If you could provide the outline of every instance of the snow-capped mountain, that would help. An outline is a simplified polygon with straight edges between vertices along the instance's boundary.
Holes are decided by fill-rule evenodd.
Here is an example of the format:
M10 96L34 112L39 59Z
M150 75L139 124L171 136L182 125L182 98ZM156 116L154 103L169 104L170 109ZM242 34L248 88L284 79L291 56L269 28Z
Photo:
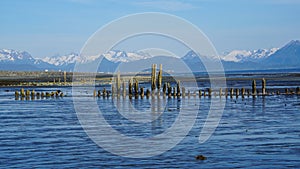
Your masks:
M35 59L27 52L23 51L18 51L10 49L4 49L0 50L0 62L23 62L34 63Z
M291 68L300 68L300 40L290 42L281 48L263 49L250 51L240 50L235 50L220 56L225 69L229 70L264 69L270 69L274 68L278 69ZM27 52L8 49L2 49L0 52L0 70L29 70L27 71L36 70L63 70L70 71L74 70L75 63L79 62L85 64L85 65L98 63L100 56L94 56L82 57L75 53L71 53L67 55L48 57L41 59L34 58ZM113 72L120 64L124 67L131 65L135 67L139 64L146 63L144 64L150 65L154 61L158 63L169 59L171 63L173 60L169 57L164 58L163 56L159 57L152 57L148 54L144 52L129 52L114 50L115 51L110 51L102 55L104 57L99 67L98 71L107 72ZM215 60L215 57L209 57L201 56L201 61L199 58L200 54L191 51L181 58L176 58L182 60L194 71L200 71L204 70L203 59Z
M56 66L62 66L64 65L76 63L77 61L81 61L79 55L75 53L69 53L71 54L61 56L57 55L51 57L47 57L42 59L43 61Z
M279 48L273 48L269 49L261 49L249 51L243 50L235 50L228 53L223 54L225 55L220 56L223 61L243 62L249 61L254 62L259 62L259 61L267 58L276 52Z
M116 50L112 50L107 53L103 54L104 57L110 61L117 63L118 62L130 62L145 59L151 58L152 57L148 54L143 52L128 52Z

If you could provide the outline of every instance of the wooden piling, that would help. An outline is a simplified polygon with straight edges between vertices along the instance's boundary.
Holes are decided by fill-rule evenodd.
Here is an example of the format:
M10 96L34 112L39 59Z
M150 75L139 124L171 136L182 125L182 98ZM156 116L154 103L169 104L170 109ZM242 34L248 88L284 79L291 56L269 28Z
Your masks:
M162 64L160 64L158 75L157 82L157 87L158 91L160 91L162 84L162 75L163 73L162 68Z
M139 88L138 81L139 80L135 79L134 87L134 91L135 95L139 95Z
M239 89L237 88L235 89L236 97L237 99L239 95Z
M297 87L296 90L296 94L299 95L300 93L300 87Z
M25 92L23 87L22 89L21 87L20 92L21 97L25 97Z
M176 96L179 97L181 96L180 81L178 79L177 83ZM175 95L175 92L174 93Z
M245 88L242 88L241 91L242 98L244 98L245 94Z
M167 86L168 90L168 97L171 97L172 93L172 88L168 82Z
M142 86L140 89L140 95L142 99L144 96L144 88Z
M289 95L287 94L289 94L289 89L287 87L285 90L285 94Z
M230 90L230 97L232 98L234 93L234 89L232 87Z
M146 91L146 97L149 98L151 94L150 90L148 88Z
M225 91L225 96L227 99L228 95L228 88L226 88Z
M65 86L67 82L67 78L66 71L64 71L64 84Z
M201 90L197 91L199 92L199 97L203 96L202 95L202 91Z
M106 98L107 94L106 88L103 88L102 95L104 98L105 96Z
M128 92L130 97L133 95L132 86L132 79L129 80L128 88Z
M26 97L30 96L30 90L26 90Z
M212 89L210 88L208 88L208 96L211 97Z
M164 83L163 88L163 96L166 96L167 88L167 83Z
M266 81L263 77L262 82L262 95L266 95Z
M126 97L126 83L127 82L123 81L123 88L122 86L123 90L123 97Z
M118 71L117 74L116 83L117 93L119 96L121 89L121 82L120 75L120 71Z
M185 97L186 91L185 92L185 87L182 87L182 97Z
M255 96L257 95L256 82L254 79L252 82L252 95Z
M15 97L19 97L19 92L17 91L15 91Z
M95 89L93 92L93 96L96 97L97 95L97 91Z
M152 68L151 81L151 90L154 91L155 91L156 87L156 64L152 64Z
M220 88L219 91L219 96L220 98L223 94L222 93L222 88Z

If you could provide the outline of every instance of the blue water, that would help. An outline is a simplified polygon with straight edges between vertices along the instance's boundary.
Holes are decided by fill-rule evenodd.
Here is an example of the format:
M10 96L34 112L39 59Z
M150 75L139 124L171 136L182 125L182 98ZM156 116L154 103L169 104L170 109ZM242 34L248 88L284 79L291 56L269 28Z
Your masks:
M15 100L13 88L0 88L0 168L263 168L300 168L300 96L295 95L291 96L280 95L252 98L227 98L224 112L219 125L209 140L203 144L199 144L198 137L206 118L210 103L210 97L201 98L199 102L200 110L195 125L186 137L174 148L160 155L148 158L127 158L112 154L104 150L91 140L80 125L74 109L72 97L26 100ZM168 107L163 114L158 116L156 120L147 124L130 127L130 123L115 112L114 105L115 99L96 98L99 107L110 124L124 134L139 137L149 137L161 133L172 125L180 110L183 100L173 99L161 99ZM126 99L124 103L130 103L141 111L151 109L152 98L148 99L130 100ZM204 155L208 159L201 161L194 158L198 155ZM57 90L55 88L40 88L35 91ZM61 90L70 95L72 88L64 88ZM185 98L189 103L198 100L193 97ZM126 126L120 127L120 123ZM84 98L93 100L95 98Z

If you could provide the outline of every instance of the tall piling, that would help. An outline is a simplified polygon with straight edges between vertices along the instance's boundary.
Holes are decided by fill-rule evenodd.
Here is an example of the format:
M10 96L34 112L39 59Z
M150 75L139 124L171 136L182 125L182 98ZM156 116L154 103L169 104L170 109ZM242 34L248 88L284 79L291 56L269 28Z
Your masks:
M266 95L266 81L264 77L262 80L262 95Z
M121 82L120 75L120 71L117 72L116 83L117 93L119 96L121 89Z
M67 75L65 70L64 72L64 84L66 87L67 79Z
M177 97L181 96L180 82L178 79L177 84L176 88L177 86L176 92L176 96L179 96ZM174 93L175 95L175 92Z
M252 95L255 96L257 95L256 82L254 79L252 82Z
M162 64L160 64L158 75L157 82L157 88L159 92L162 86L162 75L163 73L162 68Z
M152 64L152 68L151 79L151 88L152 92L154 92L156 88L156 64Z
M134 88L134 92L136 96L139 95L139 86L138 81L139 80L135 79Z

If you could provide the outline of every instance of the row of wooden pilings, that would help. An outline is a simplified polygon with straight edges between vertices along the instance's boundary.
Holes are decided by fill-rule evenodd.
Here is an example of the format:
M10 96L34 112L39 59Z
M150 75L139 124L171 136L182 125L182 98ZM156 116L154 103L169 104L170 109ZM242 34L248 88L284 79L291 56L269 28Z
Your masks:
M17 98L21 97L22 98L32 98L32 99L36 97L36 98L53 97L62 97L64 96L63 92L60 91L60 90L49 92L35 92L35 90L26 90L26 92L23 88L19 90L21 91L19 92L20 91L15 91L15 97Z
M134 84L130 81L128 85L128 93L125 86L122 91L114 93L114 86L110 92L104 88L103 90L94 90L94 97L118 97L122 96L126 98L127 94L129 98L135 97L136 98L141 97L142 99L145 95L147 98L151 96L176 97L183 97L181 98L193 96L205 97L218 96L233 97L237 97L241 96L242 98L251 96L254 97L259 96L280 95L284 94L285 95L291 95L295 94L300 95L300 89L298 86L295 90L291 89L285 89L284 93L280 92L279 90L269 93L264 86L265 82L261 88L261 92L256 89L256 82L257 81L253 80L252 85L252 89L241 88L241 89L236 88L236 89L232 88L228 89L228 88L224 89L220 88L219 91L213 90L210 88L203 90L194 91L192 92L188 90L187 93L185 87L180 87L180 82L178 81L175 87L171 87L169 83L165 83L163 86L163 90L161 91L155 90L151 92L148 88L145 92L144 86L139 88L138 80ZM263 78L264 83L265 81L265 80Z

